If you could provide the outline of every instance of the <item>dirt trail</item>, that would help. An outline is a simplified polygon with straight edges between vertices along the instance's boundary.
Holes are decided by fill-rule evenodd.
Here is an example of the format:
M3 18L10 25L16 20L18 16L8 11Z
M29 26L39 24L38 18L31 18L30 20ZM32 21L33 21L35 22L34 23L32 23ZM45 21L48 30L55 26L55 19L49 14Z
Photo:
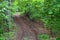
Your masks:
M16 40L39 40L37 39L37 35L38 35L42 33L50 34L49 33L51 32L47 31L44 27L43 29L43 23L41 22L35 22L30 20L26 17L22 16L24 17L20 16L14 16L13 18L16 25L16 31L17 29L16 34Z

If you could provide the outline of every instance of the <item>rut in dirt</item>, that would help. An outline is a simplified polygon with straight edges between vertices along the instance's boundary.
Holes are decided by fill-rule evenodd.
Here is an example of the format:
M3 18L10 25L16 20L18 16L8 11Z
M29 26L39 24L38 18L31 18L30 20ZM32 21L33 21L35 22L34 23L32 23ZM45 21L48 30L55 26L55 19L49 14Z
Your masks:
M37 38L37 34L38 35L42 33L49 34L50 33L48 29L47 31L46 27L45 29L43 24L42 21L38 22L39 21L33 21L29 20L26 16L19 16L15 15L13 18L16 25L16 31L17 29L16 34L16 40L40 40Z

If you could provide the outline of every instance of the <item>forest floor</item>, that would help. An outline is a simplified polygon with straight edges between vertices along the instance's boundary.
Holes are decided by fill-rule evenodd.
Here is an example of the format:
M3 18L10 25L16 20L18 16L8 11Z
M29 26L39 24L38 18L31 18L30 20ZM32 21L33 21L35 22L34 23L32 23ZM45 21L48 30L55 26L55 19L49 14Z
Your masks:
M16 29L15 36L16 34L16 39L13 40L39 40L37 37L37 35L42 34L50 34L50 30L47 30L46 27L45 29L43 24L41 20L41 22L36 21L38 22L34 21L32 21L27 18L28 17L23 16L15 15L13 18L16 25Z

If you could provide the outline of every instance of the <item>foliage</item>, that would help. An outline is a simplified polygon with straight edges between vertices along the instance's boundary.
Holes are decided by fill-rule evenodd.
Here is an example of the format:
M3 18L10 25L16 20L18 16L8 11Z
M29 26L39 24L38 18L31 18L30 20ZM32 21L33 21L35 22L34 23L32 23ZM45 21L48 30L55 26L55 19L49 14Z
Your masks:
M24 1L19 0L17 1L18 5L17 3L18 7L18 8L20 12L24 12L24 14L28 13L29 14L29 18L33 20L42 20L44 23L45 27L46 27L52 30L52 32L56 33L54 34L59 34L60 32L60 17L59 19L60 15L60 11L59 13L60 9L60 1L58 0L52 0L54 1L50 0L44 0L44 2L38 1L39 0L35 1L31 1L33 0L28 1L30 0ZM22 4L21 5L21 3L22 3ZM59 32L58 33L58 31L59 31Z
M14 33L15 32L7 32L5 33L0 35L0 40L13 40L15 38Z
M34 20L42 20L43 21L46 28L50 28L52 32L53 32L58 35L59 35L60 31L60 0L42 0L44 1L40 0L42 1L36 0L13 0L11 3L11 5L9 1L0 0L0 31L1 35L3 31L4 32L5 27L9 27L7 26L12 27L11 23L12 25L11 20L12 20L11 17L14 13L15 15L15 12L20 11L18 12L23 12L23 14L27 14L28 12L29 18L29 19Z
M9 38L11 38L9 37L11 34L9 34L10 33L10 31L14 31L12 29L13 27L15 25L13 24L13 19L11 18L13 13L14 14L16 11L17 10L17 7L16 4L15 4L12 2L12 5L10 5L9 1L4 1L4 0L2 0L0 1L0 34L1 36L0 36L0 40L5 40L6 39L6 40L10 40L5 38L8 35ZM6 36L3 36L5 34ZM7 33L6 35L5 33ZM13 34L13 33L12 34ZM8 34L9 34L9 35Z
M50 40L50 36L46 34L42 34L38 35L39 40Z
M8 2L5 1L1 3L0 6L0 33L3 33L4 32L4 28L8 26L8 24L6 22L8 18L4 13L5 9L6 11L6 7L8 3ZM2 4L3 4L3 5L2 6Z
M12 14L14 14L16 12L18 7L17 8L16 3L15 5L13 1L11 5L10 5L9 1L1 1L0 6L0 31L3 31L1 30L5 28L3 27L8 27L9 29L9 25L11 28L12 24L11 26L12 22L11 24L12 18L11 19Z
M60 40L60 38L56 38L56 40Z
M30 18L30 19L34 19L38 18L36 19L42 18L39 16L43 16L39 14L42 12L43 8L40 7L43 7L43 3L39 2L41 1L36 1L34 2L30 0L31 1L26 0L28 1L18 1L18 7L21 13L22 12L27 13L28 11ZM22 3L24 4L21 4ZM42 10L41 11L41 9L42 9Z
M44 3L45 7L44 10L46 11L43 13L46 13L46 17L47 16L45 24L46 24L48 28L50 28L55 34L59 34L60 32L60 17L59 19L60 15L60 11L59 13L60 9L60 1L58 0L52 0L54 1L48 0L50 1L46 0L45 1L45 5ZM46 23L47 21L47 24ZM58 33L58 31L59 31L59 32Z

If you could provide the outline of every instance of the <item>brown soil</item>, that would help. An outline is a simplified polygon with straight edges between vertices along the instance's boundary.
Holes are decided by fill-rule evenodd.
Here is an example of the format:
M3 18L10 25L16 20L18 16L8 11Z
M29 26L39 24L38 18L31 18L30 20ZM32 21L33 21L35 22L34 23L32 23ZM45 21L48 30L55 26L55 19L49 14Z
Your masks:
M15 15L13 18L16 25L16 31L17 29L16 34L16 40L38 40L37 35L42 34L40 33L50 34L50 31L45 28L44 27L43 23L42 22L42 21L37 22L39 21L35 22L37 21L32 21L27 18L28 17L23 16Z

